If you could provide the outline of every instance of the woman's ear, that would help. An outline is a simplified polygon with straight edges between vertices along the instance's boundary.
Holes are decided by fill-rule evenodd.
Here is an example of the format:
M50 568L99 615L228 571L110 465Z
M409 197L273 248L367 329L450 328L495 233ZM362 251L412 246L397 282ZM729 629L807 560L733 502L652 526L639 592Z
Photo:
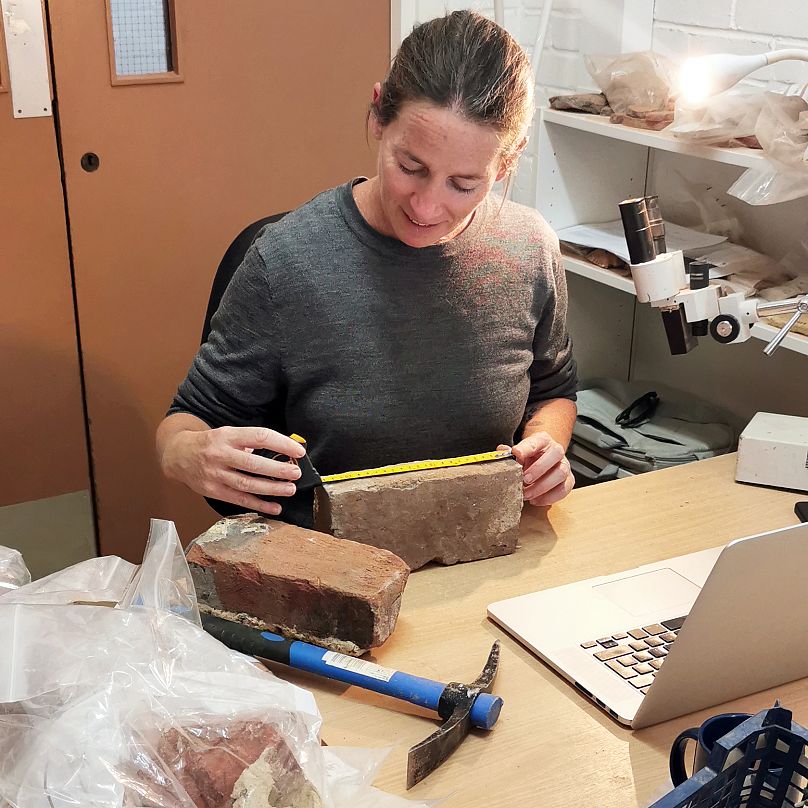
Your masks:
M382 126L379 120L379 107L381 96L381 82L376 82L373 87L371 102L371 109L369 117L371 132L375 140L380 140L382 133Z
M498 182L508 175L516 166L518 160L526 148L529 139L526 135L519 143L514 151L506 158L502 160L496 176L496 181Z

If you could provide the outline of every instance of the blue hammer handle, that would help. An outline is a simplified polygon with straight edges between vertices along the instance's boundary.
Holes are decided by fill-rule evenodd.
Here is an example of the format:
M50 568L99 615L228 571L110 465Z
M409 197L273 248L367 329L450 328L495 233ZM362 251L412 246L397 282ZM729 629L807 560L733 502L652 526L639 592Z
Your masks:
M254 656L266 659L404 700L435 711L439 711L440 700L447 686L442 683L383 667L349 656L332 652L305 642L287 639L274 633L257 629L203 613L202 622L206 631L232 649ZM501 698L482 692L475 697L470 714L472 726L487 730L491 729L498 719L503 703Z

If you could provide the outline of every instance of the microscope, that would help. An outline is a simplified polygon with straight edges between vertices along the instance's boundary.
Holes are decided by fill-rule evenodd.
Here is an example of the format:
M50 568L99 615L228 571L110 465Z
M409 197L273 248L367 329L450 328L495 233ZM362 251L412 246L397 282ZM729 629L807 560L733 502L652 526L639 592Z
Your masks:
M741 342L750 338L752 325L764 317L794 312L793 316L764 348L764 354L772 355L802 314L808 313L808 294L780 301L766 301L756 298L748 298L741 292L724 294L719 285L711 283L709 276L711 263L692 261L686 266L682 250L667 252L664 223L659 210L658 195L623 200L619 206L630 258L630 268L638 300L660 310L671 354L675 355L687 353L698 345L698 337L709 335L721 344Z

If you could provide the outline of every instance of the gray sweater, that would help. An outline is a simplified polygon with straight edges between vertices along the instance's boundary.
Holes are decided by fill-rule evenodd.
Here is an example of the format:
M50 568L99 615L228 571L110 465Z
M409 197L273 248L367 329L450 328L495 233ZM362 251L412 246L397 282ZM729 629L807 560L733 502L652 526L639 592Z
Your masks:
M551 398L575 398L576 371L565 323L567 297L557 238L536 211L489 196L463 234L445 244L417 249L375 232L357 211L349 183L323 193L262 231L228 287L213 321L209 340L200 349L168 412L191 412L212 427L266 424L305 436L314 466L323 474L427 458L446 457L492 450L499 443L511 443L534 405Z

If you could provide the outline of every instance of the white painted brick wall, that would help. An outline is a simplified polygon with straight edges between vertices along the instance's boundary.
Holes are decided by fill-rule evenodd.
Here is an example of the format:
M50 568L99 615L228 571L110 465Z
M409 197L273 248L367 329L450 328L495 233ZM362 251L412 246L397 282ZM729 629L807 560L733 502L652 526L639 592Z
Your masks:
M808 49L808 0L650 0L646 0L654 6L653 25L653 49L677 61L687 56L715 52L746 54L784 48ZM545 104L551 95L595 89L585 67L580 49L584 7L591 13L599 13L599 4L578 0L555 0L536 90L537 104ZM505 0L505 25L531 56L544 0ZM788 61L758 71L746 83L777 90L791 83L808 83L808 62ZM417 20L429 19L447 9L471 8L494 18L494 0L401 0L410 9L415 8ZM538 138L532 136L528 148L520 164L513 193L514 199L532 204Z
M654 16L656 20L699 26L715 28L729 28L731 24L732 0L656 0L654 8Z
M792 38L808 38L808 8L804 0L775 0L771 2L760 2L760 0L736 0L734 25L740 30L786 36Z

